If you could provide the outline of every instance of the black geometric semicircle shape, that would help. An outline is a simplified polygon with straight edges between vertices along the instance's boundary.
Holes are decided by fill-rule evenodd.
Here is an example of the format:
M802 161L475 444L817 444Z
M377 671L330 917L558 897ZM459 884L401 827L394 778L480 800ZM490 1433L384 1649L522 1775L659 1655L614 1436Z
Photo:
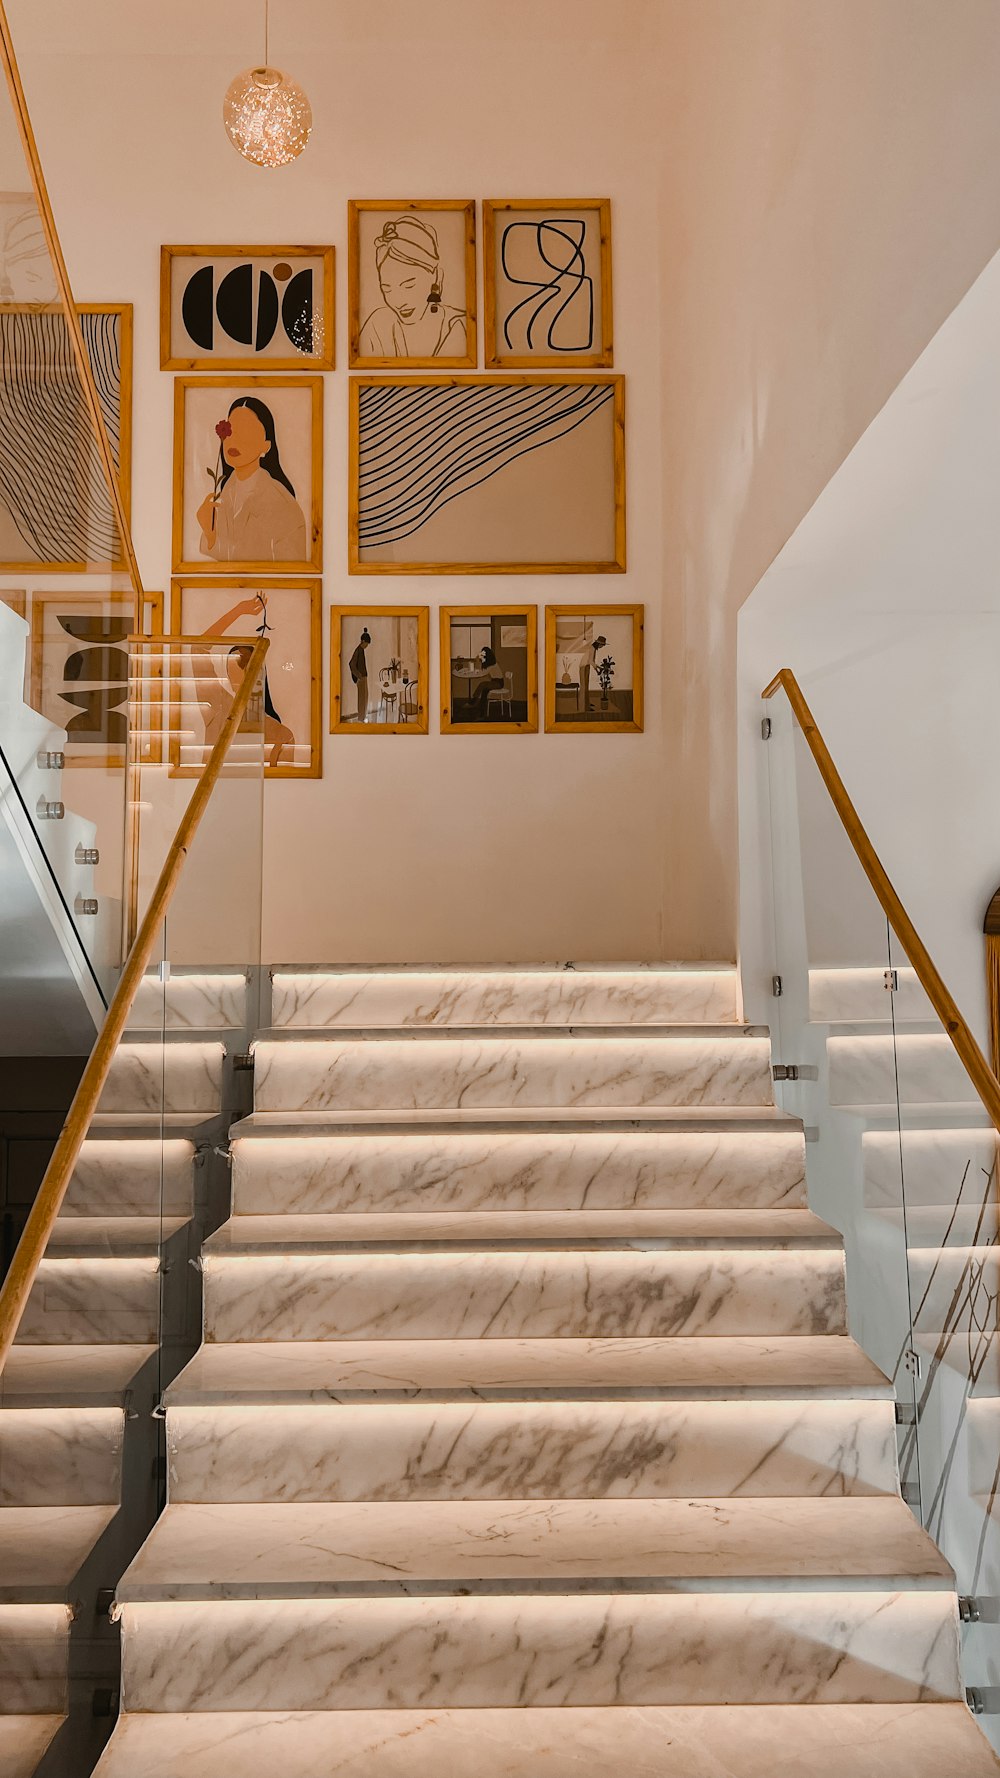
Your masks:
M257 315L256 348L258 352L263 352L271 342L277 326L279 311L279 302L277 288L273 279L267 271L262 270L260 274Z
M184 325L191 340L205 352L211 352L214 344L214 317L213 308L214 266L206 265L194 272L184 289L181 307Z
M253 318L253 264L249 262L236 267L226 274L219 285L216 297L216 312L220 323L229 338L238 343L251 347L254 341Z

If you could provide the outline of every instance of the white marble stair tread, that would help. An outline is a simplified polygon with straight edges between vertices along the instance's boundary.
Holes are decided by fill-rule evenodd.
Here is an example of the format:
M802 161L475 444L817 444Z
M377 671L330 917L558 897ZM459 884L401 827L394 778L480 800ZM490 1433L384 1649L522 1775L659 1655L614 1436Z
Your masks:
M93 1406L119 1406L157 1350L155 1344L61 1345L13 1345L0 1378L0 1413L4 1407Z
M243 1027L247 1014L247 977L245 971L231 972L171 972L166 984L153 974L147 975L139 985L129 1020L129 1030L180 1030L200 1032Z
M900 1499L884 1495L834 1498L782 1498L501 1501L456 1501L169 1505L116 1589L119 1602L189 1599L311 1597L359 1594L513 1590L522 1593L630 1588L637 1591L782 1589L791 1582L814 1588L951 1590L954 1573Z
M0 1508L0 1602L63 1602L77 1572L119 1509L116 1504L83 1506L13 1506Z
M155 1215L190 1216L194 1205L193 1174L196 1151L192 1142L176 1138L165 1141L122 1137L116 1140L88 1139L83 1145L63 1204L62 1215L96 1216Z
M373 1399L379 1400L574 1397L714 1398L723 1400L759 1396L774 1399L894 1399L894 1387L850 1337L841 1334L768 1338L687 1336L657 1339L541 1339L287 1342L203 1345L164 1393L167 1406Z
M121 1717L93 1778L269 1778L278 1770L284 1778L470 1778L605 1778L620 1771L630 1778L998 1778L1000 1763L963 1703L919 1704L751 1705L727 1706L338 1711L127 1714Z
M140 1257L157 1253L162 1244L184 1227L189 1218L182 1217L127 1216L60 1216L53 1227L46 1250L51 1257Z
M668 1131L728 1133L784 1133L802 1130L802 1120L771 1105L645 1105L639 1107L584 1109L574 1106L431 1107L321 1108L274 1110L259 1109L231 1126L231 1138L263 1135L280 1138L320 1137L325 1133L365 1132L383 1127L399 1134L411 1129L426 1132L473 1131L502 1133L514 1127L520 1132L616 1131Z
M125 1417L122 1407L83 1407L78 1404L28 1408L5 1402L0 1408L0 1507L81 1506L117 1505L121 1498L123 1441Z
M842 1248L843 1235L808 1211L795 1208L786 1210L620 1210L417 1212L353 1212L283 1215L241 1215L233 1217L204 1243L205 1252L217 1255L259 1252L271 1254L337 1250L359 1245L397 1250L412 1245L478 1249L499 1244L552 1246L561 1249L615 1244L725 1248L745 1246L767 1248Z
M166 1042L125 1041L116 1050L99 1103L99 1112L116 1116L170 1112L204 1114L217 1111L221 1103L222 1079L226 1048L220 1041L190 1041L186 1039Z
M5 1778L32 1778L42 1757L65 1720L61 1714L8 1714L0 1710L0 1770Z

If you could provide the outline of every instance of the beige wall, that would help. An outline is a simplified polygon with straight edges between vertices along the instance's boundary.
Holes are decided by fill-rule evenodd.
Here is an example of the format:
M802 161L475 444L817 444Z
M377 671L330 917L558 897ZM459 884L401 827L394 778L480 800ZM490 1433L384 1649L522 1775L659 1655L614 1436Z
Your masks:
M338 246L339 360L344 365L345 208L348 195L610 194L614 202L616 366L628 376L630 572L614 579L498 577L363 582L384 603L416 593L430 603L613 597L647 601L647 733L641 737L441 737L397 742L326 736L322 783L269 786L266 952L272 960L732 956L735 948L735 611L890 390L997 245L1000 229L1000 7L975 0L511 0L502 8L460 0L388 0L362 14L335 0L273 0L272 57L306 80L317 114L315 138L297 165L273 176L245 165L225 142L218 113L227 79L259 55L259 9L240 0L180 0L137 7L132 0L8 0L37 130L79 298L136 303L135 539L149 585L169 578L171 379L157 370L157 268L161 241L333 239ZM346 375L326 379L326 603L355 603L360 584L346 576Z

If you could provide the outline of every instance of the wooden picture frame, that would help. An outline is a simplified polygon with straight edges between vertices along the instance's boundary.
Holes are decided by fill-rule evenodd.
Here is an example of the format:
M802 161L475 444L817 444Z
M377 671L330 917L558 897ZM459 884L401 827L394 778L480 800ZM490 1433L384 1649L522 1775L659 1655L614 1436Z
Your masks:
M114 592L68 588L32 590L30 609L30 660L28 678L28 702L57 728L66 728L65 761L67 768L118 769L126 765L127 740L88 743L76 741L66 718L72 720L74 702L79 716L86 712L89 698L93 715L99 713L102 702L109 716L129 703L129 655L125 643L135 630L135 602L133 590ZM62 679L59 686L50 685L47 670L55 637L48 620L54 608L67 607L64 617L78 620L76 633L63 624L60 645L69 654L84 656L71 680ZM163 635L164 597L162 591L144 591L144 631L153 639ZM85 677L86 653L92 649L102 665L113 650L122 650L121 679L105 674L90 681ZM161 763L161 748L154 734L148 734L142 756L144 763ZM103 625L88 639L83 620L89 617L115 621ZM160 730L154 714L149 718L149 730ZM110 637L106 632L109 628L118 633Z
M484 305L485 363L487 368L529 368L558 365L568 369L609 368L613 365L613 291L610 199L497 199L483 200ZM502 261L506 244L506 228L512 225L516 229L535 229L538 236L532 254L526 251L524 268L533 275L516 282L530 294L517 300L522 319L518 332L541 329L544 338L539 349L518 350L516 342L504 336L509 318L502 310L498 293L503 283ZM540 237L548 213L552 225L547 231L570 262L561 274ZM580 224L580 240L567 239L566 227L556 228L556 223ZM551 339L551 329L560 327L568 342L562 347ZM574 326L579 326L589 334L585 344L581 331L576 349L572 343ZM565 298L556 308L543 293L547 290ZM541 281L550 269L557 274L548 285L533 281L534 272ZM595 259L589 257L588 242L596 236ZM533 309L529 308L532 288L541 294ZM572 268L576 256L584 258L577 274ZM593 276L599 281L598 298L594 301ZM573 303L578 300L582 312L577 322ZM566 281L567 289L559 284L560 275ZM589 311L585 300L589 283Z
M27 589L0 589L0 601L9 607L16 615L25 620L27 619Z
M525 603L517 605L449 606L440 609L440 685L442 734L501 734L538 732L538 669L537 607ZM457 673L454 668L455 627L469 628L468 653L456 658L472 662L480 647L489 645L495 657L495 672L491 680L475 684L481 673ZM526 630L524 642L509 643L510 651L525 649L525 699L516 695L520 689L515 682L517 669L502 635L505 629ZM467 711L456 715L455 678L468 680L469 704L474 694L484 707L481 719L471 719ZM510 713L506 720L489 721L490 707L503 708L503 700L482 696L485 683L494 694L501 690L497 682L502 674ZM526 712L524 718L514 718L513 711L523 700ZM488 633L491 643L484 643Z
M298 765L280 760L272 766L265 756L264 775L266 779L312 780L322 778L322 582L316 579L290 576L270 581L248 576L211 578L175 578L171 583L171 633L194 641L202 634L192 620L191 604L217 593L222 604L235 607L262 591L268 600L267 620L277 632L264 669L274 687L273 698L282 706L294 693L308 734L308 741L293 740L292 745L308 747L308 763ZM289 658L293 673L298 666L278 629L281 602L285 594L294 594L309 601L305 620L308 630L308 685L304 670L298 674L299 686L286 681L285 664ZM204 762L184 763L180 751L179 732L180 674L175 662L171 667L176 689L171 701L171 777L200 776ZM234 619L232 626L212 640L218 643L232 635L234 641L258 634L260 613L247 612ZM276 720L290 716L285 708ZM195 744L207 748L211 741Z
M77 303L78 314L113 455L117 444L118 481L126 521L131 519L133 396L133 307L131 303ZM78 574L127 567L117 519L97 451L96 434L85 402L67 327L65 368L72 386L80 384L82 406L79 459L70 467L75 473L80 514L91 502L90 490L97 479L101 498L107 502L107 515L101 519L114 543L111 550L82 559L55 559L44 556L13 555L0 562L0 574ZM65 317L63 305L59 303L0 303L0 328L9 317L32 317L41 325L47 316ZM107 330L97 325L101 318L113 318L117 328L117 366L109 349ZM25 417L35 441L39 422L37 406ZM53 487L65 486L73 477L60 474L50 479ZM12 454L12 424L7 414L7 451ZM37 485L38 465L29 479L32 490ZM30 355L27 364L22 363L21 381L30 369ZM9 494L0 489L0 496L9 504ZM63 523L72 527L72 514Z
M323 411L323 379L319 376L287 376L203 377L187 376L175 378L172 559L174 571L178 576L236 574L279 576L317 574L322 570ZM187 464L189 402L205 399L206 411L218 409L221 421L232 411L230 396L234 403L244 396L261 401L273 412L278 391L297 399L308 396L311 410L307 450L304 438L297 439L296 458L301 465L308 455L310 488L308 498L293 497L303 521L307 554L295 559L259 555L253 560L228 555L185 557L185 532L193 530L185 504L185 468L204 477L213 475L212 467L200 468L205 458L213 451L221 458L221 448L211 436L211 426L199 436L197 463ZM289 464L288 436L273 413L279 455ZM211 482L200 485L211 492ZM302 478L297 470L297 487Z
M600 376L558 376L552 373L492 375L447 377L427 375L351 378L348 544L350 574L590 574L623 572L626 562L625 378L610 372ZM364 555L366 548L396 548L425 523L431 521L465 495L473 496L481 514L489 501L489 523L470 526L475 536L496 535L506 545L515 529L517 501L532 501L561 540L607 538L607 555L568 560L554 549L550 560L528 547L524 558L464 559ZM420 527L403 530L417 493L427 509L426 451L435 449L444 403L427 403L423 392L432 389L455 392L455 409L463 411L464 468L453 433L448 461L433 493L438 501ZM594 465L586 475L567 473L567 464L577 465L583 424L593 428ZM371 425L378 467L367 507L362 495L367 425ZM512 417L496 447L496 401L506 402ZM392 536L393 516L386 502L387 485L395 485L400 535ZM576 498L576 505L554 515L552 500ZM386 434L394 440L398 466L387 460ZM545 448L555 453L546 463L538 453ZM538 535L537 513L533 513L533 537Z
M614 605L607 604L547 605L545 611L545 733L578 734L642 733L644 728L644 603ZM579 620L580 640L572 642L575 654L585 657L586 625L590 625L604 635L622 619L631 622L630 684L618 691L619 702L616 706L613 684L605 697L599 683L599 660L595 654L593 664L573 678L572 658L559 638L560 619L569 626ZM622 700L628 699L629 714L622 715ZM612 634L609 645L619 647ZM605 715L599 714L603 705L609 712ZM564 671L559 674L560 660Z
M429 734L429 608L425 606L376 607L370 605L333 607L330 614L330 733L363 736ZM344 636L346 627L356 633L359 624L369 634L369 624L381 620L400 620L414 623L417 667L415 707L411 693L408 697L402 678L391 678L388 666L369 659L368 681L379 681L378 702L370 719L358 720L359 698L346 681L343 653L353 635ZM344 712L352 703L355 713L353 718ZM403 656L391 656L407 667Z
M475 368L478 363L477 302L476 207L474 200L349 200L348 209L349 366L355 369L379 369ZM430 217L433 213L464 218L464 250L462 262L464 281L465 350L459 354L440 351L425 355L393 352L389 354L372 350L372 339L363 337L371 316L363 313L362 284L368 281L363 269L361 234L363 217L371 212L387 220ZM418 269L425 269L431 242L417 239ZM445 279L443 315L456 307L450 280ZM401 318L392 324L398 334L403 332L405 325Z
M335 369L335 249L331 246L198 246L164 245L160 251L160 369L167 371L203 370L221 374L236 372L326 371ZM250 288L246 314L240 319L259 339L262 278L275 302L274 331L263 350L235 349L231 354L180 350L182 332L191 346L198 346L182 316L177 326L177 311L190 287L190 278L179 299L176 284L184 260L208 262L194 267L191 279L210 271L213 276L198 295L209 295L209 315L213 333L216 325L223 326L217 309L223 281L246 266L250 273ZM318 322L318 350L315 303L310 309L310 323L314 349L306 353L295 348L284 310L295 288L293 280L307 272L318 273L322 307ZM268 349L281 338L290 349L285 353ZM212 262L219 262L221 277L217 278Z

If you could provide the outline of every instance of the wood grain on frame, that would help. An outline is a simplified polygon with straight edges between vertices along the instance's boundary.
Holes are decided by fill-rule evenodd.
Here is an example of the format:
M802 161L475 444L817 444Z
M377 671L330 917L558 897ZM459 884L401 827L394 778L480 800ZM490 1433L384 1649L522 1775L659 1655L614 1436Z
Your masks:
M613 373L602 376L559 376L547 371L534 374L462 376L401 375L351 378L349 386L350 407L348 543L348 567L351 574L585 574L624 572L626 565L625 378ZM485 388L490 386L512 388L536 386L558 388L606 386L613 390L613 506L614 556L605 560L557 561L366 561L361 558L360 521L361 393L369 388Z
M606 604L581 604L551 605L545 607L545 733L643 733L644 723L644 603L614 605ZM556 626L559 617L601 618L630 617L632 622L633 717L631 721L614 722L556 721L555 709L557 652L556 647Z
M161 370L262 371L322 371L335 369L335 249L331 246L198 246L166 245L161 247L160 282L160 366ZM319 259L323 262L322 289L324 338L322 352L310 355L294 353L288 356L178 357L173 354L173 313L172 268L174 259L192 258Z
M267 597L277 599L284 592L307 593L309 597L310 692L309 697L309 744L310 760L308 766L264 764L264 778L305 780L322 778L322 584L320 580L286 576L274 585L266 584ZM184 620L184 593L187 587L193 592L216 590L249 593L261 590L261 577L241 576L230 578L187 580L178 577L171 582L171 639L185 638L190 644L202 639L196 635L187 635ZM204 766L183 766L172 756L170 776L175 777L200 776ZM272 675L278 671L278 661L273 649L269 656ZM235 636L212 639L218 644L240 640Z
M478 363L476 233L476 211L475 200L350 200L348 204L348 265L349 367L366 369L410 367L416 369L449 366L475 368ZM360 313L360 217L364 213L399 214L422 212L463 212L465 216L465 306L467 329L467 352L463 355L440 357L396 357L363 356L360 351L361 318Z
M235 573L276 577L322 572L323 412L323 379L319 376L279 377L261 376L227 377L179 377L175 379L174 425L172 561L175 574L185 576L205 574L217 576L229 568ZM220 562L205 556L189 562L183 558L186 408L187 392L209 388L226 389L235 394L278 389L311 391L311 511L306 515L312 554L307 561Z
M495 199L483 201L484 300L485 362L487 368L527 368L545 365L584 368L604 368L613 366L613 285L611 231L611 203L609 199ZM496 239L498 217L549 210L573 213L596 212L600 220L601 339L590 352L534 353L523 355L499 351L497 342Z
M440 662L441 734L502 734L538 732L538 670L537 607L525 604L504 606L486 605L442 607L440 611ZM451 624L453 619L460 621L475 618L525 619L527 631L526 656L527 680L527 719L523 722L460 722L452 720L451 667Z
M330 733L364 736L382 734L426 735L429 731L429 608L425 606L374 607L370 605L332 607L330 613ZM417 686L418 708L416 721L401 723L361 723L343 718L342 649L342 633L343 619L352 618L415 618L417 623L418 671Z

